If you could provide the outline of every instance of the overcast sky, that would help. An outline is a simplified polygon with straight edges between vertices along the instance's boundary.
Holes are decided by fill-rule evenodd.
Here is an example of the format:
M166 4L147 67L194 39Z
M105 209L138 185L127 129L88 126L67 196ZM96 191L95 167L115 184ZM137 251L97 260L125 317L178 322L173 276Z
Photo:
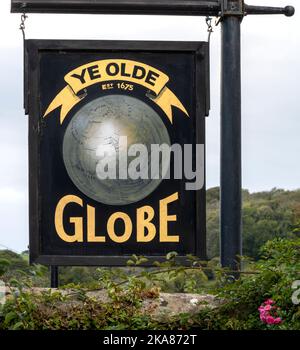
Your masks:
M242 43L243 143L243 187L253 191L269 190L274 187L289 189L300 189L300 87L300 6L294 17L288 18L281 16L250 16L245 18L242 25ZM25 250L28 244L27 145L27 117L23 114L22 78L22 41L19 29L20 15L9 14L10 0L0 0L0 75L1 79L0 106L0 147L1 157L0 190L0 243L18 251ZM207 40L205 18L189 17L130 16L29 15L26 25L26 34L28 38L33 38L153 40L177 40L188 41ZM207 187L219 186L219 149L220 47L220 30L218 26L212 36L211 51L211 112L207 122ZM249 4L276 6L294 5L297 11L298 0L248 0Z

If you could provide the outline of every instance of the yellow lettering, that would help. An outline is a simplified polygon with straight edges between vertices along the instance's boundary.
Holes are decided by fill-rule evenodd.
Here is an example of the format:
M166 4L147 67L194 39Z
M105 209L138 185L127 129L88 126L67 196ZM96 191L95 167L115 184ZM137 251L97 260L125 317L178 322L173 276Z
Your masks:
M79 197L72 195L66 195L59 201L56 207L55 216L55 225L56 231L60 238L65 241L70 243L75 242L83 242L83 221L82 217L72 217L68 220L74 225L75 230L73 235L66 233L63 226L63 216L64 210L67 205L71 203L75 203L83 207L83 201Z
M145 207L138 208L137 211L137 242L149 242L153 240L156 234L156 229L154 225L151 221L154 217L154 210L152 207L148 206L143 206ZM145 229L147 229L147 234L145 234ZM145 216L146 213L146 218Z
M127 241L130 237L132 233L132 222L130 218L126 213L121 212L117 212L112 214L108 220L107 225L107 230L108 234L112 241L113 241L117 243L123 243ZM124 231L123 235L119 236L116 235L115 230L115 221L117 220L119 219L123 220L125 228Z
M104 242L106 241L105 237L101 236L96 236L95 233L95 208L89 205L87 205L87 238L88 242Z
M108 217L106 224L107 231L101 235L96 235L96 208L90 205L86 204L86 212L84 209L83 201L80 197L73 195L67 195L60 199L55 209L54 222L57 235L64 241L68 243L80 242L103 243L107 241L106 235L115 243L123 243L129 240L133 233L133 225L132 220L129 215L123 212L115 212ZM146 243L154 240L157 234L159 234L159 242L179 242L180 239L178 234L170 234L168 231L168 223L177 221L177 215L169 215L169 204L179 199L177 192L159 201L159 212L156 214L159 215L159 230L153 222L155 215L155 211L153 207L146 205L136 209L136 242ZM78 204L86 214L86 218L84 215L78 216L73 216L66 218L64 213L66 208L69 204L73 206ZM116 231L116 220L121 220L124 224L124 228L123 232ZM69 233L65 231L64 223L68 220L68 224L72 224L72 228ZM66 211L72 214L71 208ZM86 221L86 227L82 226Z
M177 192L165 198L161 200L160 200L159 204L160 210L160 242L179 242L179 236L177 235L170 236L168 233L168 222L171 221L176 221L178 216L174 215L168 215L168 204L177 200L178 200L178 192Z

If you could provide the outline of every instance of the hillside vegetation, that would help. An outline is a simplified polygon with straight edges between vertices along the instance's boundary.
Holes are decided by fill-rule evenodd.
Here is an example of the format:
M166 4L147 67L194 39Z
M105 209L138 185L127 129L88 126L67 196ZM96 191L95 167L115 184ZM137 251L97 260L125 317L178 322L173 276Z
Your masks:
M297 228L300 226L300 190L294 191L287 191L275 188L270 191L254 193L250 194L248 190L243 190L243 218L242 222L243 226L243 255L256 259L258 259L261 246L269 240L276 238L290 238L300 233ZM219 248L219 188L212 188L207 191L207 244L209 259L218 256Z

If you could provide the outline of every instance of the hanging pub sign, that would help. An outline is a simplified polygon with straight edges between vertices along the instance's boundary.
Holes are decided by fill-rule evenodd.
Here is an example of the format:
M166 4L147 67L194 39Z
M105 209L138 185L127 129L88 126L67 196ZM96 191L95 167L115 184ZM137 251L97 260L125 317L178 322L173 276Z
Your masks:
M169 251L177 251L179 262L184 263L188 253L205 259L205 118L209 110L208 43L202 42L62 41L48 40L25 40L25 108L29 116L30 237L30 261L51 265L125 265L132 254L147 256L149 264L162 259Z

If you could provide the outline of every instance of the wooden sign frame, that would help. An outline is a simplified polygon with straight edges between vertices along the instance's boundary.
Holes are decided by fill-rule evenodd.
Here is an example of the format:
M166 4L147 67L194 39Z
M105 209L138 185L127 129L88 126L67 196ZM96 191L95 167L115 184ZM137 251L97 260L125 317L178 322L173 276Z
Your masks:
M30 205L29 209L30 219L30 263L39 263L47 265L81 265L124 266L132 254L95 255L85 254L50 253L52 248L48 243L46 254L43 247L43 236L45 232L43 222L47 209L43 203L44 194L41 185L41 170L43 159L41 152L41 146L45 121L42 117L42 105L40 99L41 95L40 90L41 86L40 57L46 52L60 53L64 55L69 52L129 52L138 56L139 52L171 54L176 53L185 53L193 57L194 90L195 126L195 139L197 143L205 144L205 118L209 110L209 93L208 44L204 42L148 42L126 41L92 41L56 40L27 40L25 44L26 51L25 70L25 84L26 108L29 115L29 185ZM193 191L196 199L195 216L196 227L192 238L194 248L185 253L197 256L202 259L206 259L206 238L205 229L206 225L205 204L205 185L200 191ZM144 266L152 265L154 261L164 261L165 255L155 253L153 254L141 254L148 259ZM186 254L178 256L177 260L181 264L188 264ZM192 208L184 208L188 211Z

